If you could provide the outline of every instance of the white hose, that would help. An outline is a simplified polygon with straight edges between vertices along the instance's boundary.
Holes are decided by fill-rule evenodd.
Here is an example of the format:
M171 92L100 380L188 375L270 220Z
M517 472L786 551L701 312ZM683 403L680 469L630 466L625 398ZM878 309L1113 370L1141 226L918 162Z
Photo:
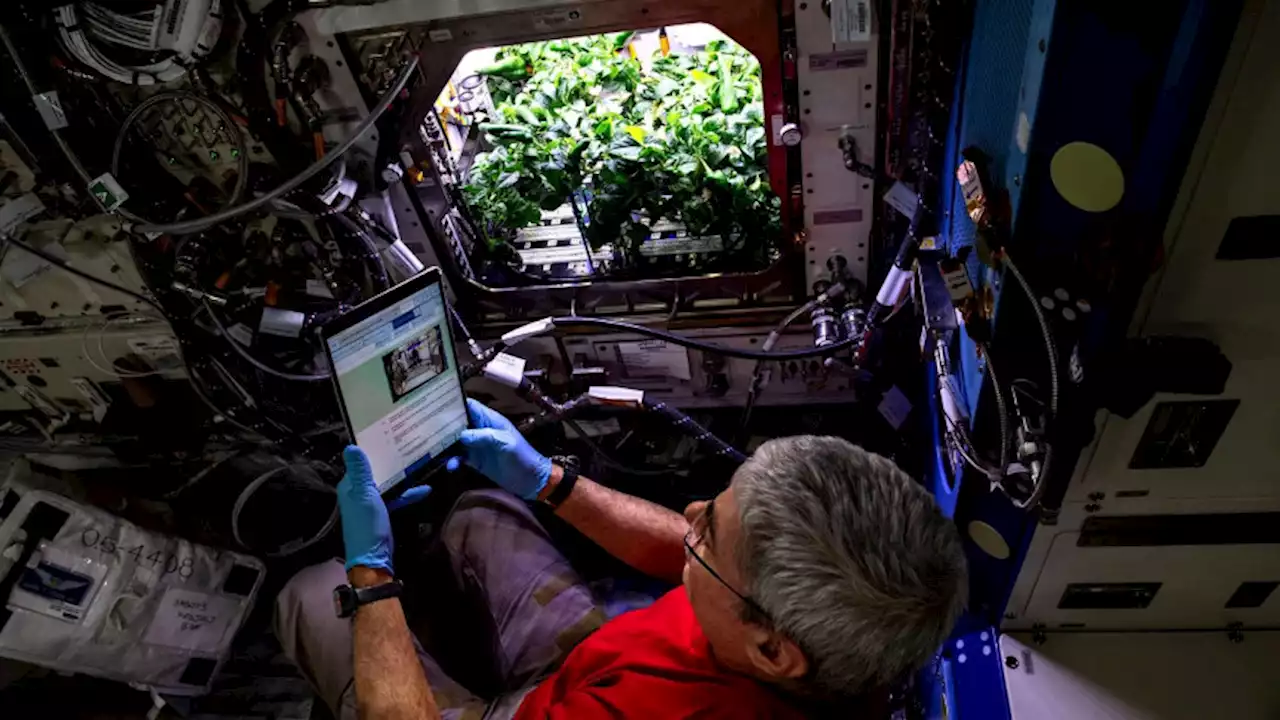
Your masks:
M315 544L325 538L332 530L337 523L339 516L339 510L336 500L336 490L316 477L306 480L305 485L335 495L335 504L333 512L317 533L308 539L300 539L286 543L272 552L250 547L243 539L240 532L240 516L250 497L275 476L293 468L290 464L282 464L259 475L247 485L237 498L231 514L231 526L233 537L240 546L255 552L260 552L268 557L276 558L291 555Z
M1056 347L1048 322L1041 308L1038 298L1029 283L1006 252L1001 254L1002 260L1026 294L1040 327L1048 357L1050 384L1049 423L1055 419L1058 410L1059 390L1058 359ZM1032 492L1026 501L1020 502L1011 498L1015 506L1021 509L1029 509L1038 504L1043 494L1052 456L1052 445L1046 443L1045 455L1040 472Z
M1041 308L1039 300L1031 286L1008 254L1002 253L1002 260L1026 295L1029 301L1040 328L1047 352L1050 378L1050 419L1056 417L1058 405L1059 389L1058 357L1056 348L1048 322Z

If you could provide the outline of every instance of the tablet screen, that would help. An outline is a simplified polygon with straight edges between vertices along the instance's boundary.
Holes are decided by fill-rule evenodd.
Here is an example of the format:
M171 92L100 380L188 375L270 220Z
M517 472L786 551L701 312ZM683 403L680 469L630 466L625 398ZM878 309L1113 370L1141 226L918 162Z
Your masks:
M377 487L383 492L432 461L458 440L467 423L467 410L459 377L441 284L437 281L329 337L327 342L344 408L356 444L368 455Z

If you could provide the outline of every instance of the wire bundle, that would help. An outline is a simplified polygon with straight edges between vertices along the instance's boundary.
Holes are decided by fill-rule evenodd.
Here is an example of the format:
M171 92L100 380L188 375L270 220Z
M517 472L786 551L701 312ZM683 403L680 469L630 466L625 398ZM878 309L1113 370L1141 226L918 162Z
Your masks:
M222 28L221 0L185 3L171 0L148 11L124 14L92 2L70 3L54 9L60 44L75 59L108 79L127 84L150 85L171 82L184 76L188 68L207 56L217 41ZM114 60L100 48L100 44L136 52L168 52L167 57L144 65L128 66Z

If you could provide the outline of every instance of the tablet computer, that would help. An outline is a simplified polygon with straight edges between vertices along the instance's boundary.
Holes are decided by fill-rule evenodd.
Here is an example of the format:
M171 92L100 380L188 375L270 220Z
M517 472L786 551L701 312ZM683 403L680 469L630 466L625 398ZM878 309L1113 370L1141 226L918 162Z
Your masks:
M353 441L368 455L377 488L384 493L408 479L407 488L455 453L461 433L470 425L439 269L431 268L403 283L364 302L322 328L322 334L343 416Z

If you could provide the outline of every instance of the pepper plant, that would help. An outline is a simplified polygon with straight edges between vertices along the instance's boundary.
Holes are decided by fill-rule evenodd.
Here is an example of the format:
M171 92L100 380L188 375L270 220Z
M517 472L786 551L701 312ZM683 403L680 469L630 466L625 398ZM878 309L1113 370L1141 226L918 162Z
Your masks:
M509 241L518 229L538 223L542 210L553 210L571 202L577 203L587 240L595 248L612 242L615 269L635 268L644 263L639 249L662 218L685 225L693 236L720 236L724 247L719 269L755 268L776 257L780 238L779 201L769 186L759 62L733 41L715 40L697 52L655 57L647 68L627 53L625 33L525 44L501 49L494 65L484 68L500 117L481 125L489 150L477 156L464 189L469 203L482 219L491 245Z

